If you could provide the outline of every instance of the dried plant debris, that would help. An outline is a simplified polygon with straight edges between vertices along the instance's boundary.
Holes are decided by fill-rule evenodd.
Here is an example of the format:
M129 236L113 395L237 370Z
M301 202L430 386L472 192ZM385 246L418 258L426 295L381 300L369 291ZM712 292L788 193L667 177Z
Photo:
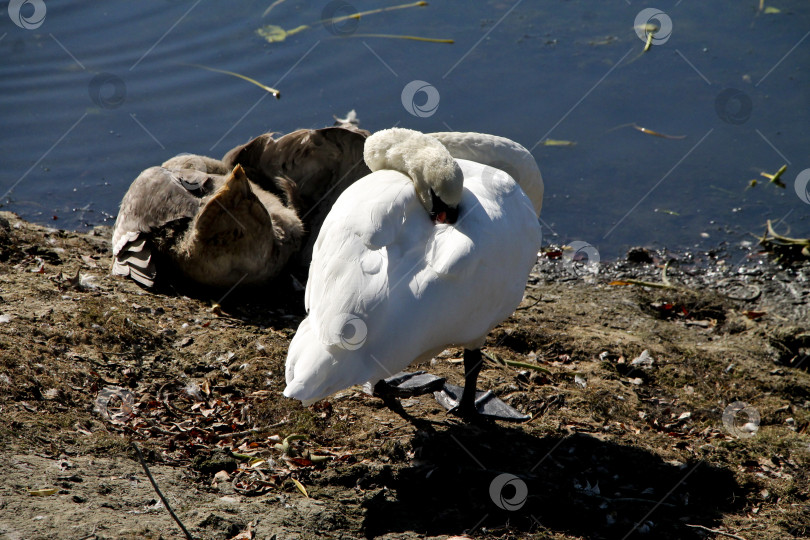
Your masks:
M464 536L472 538L697 538L726 534L750 540L807 536L810 531L810 337L810 263L799 261L786 267L753 250L743 265L721 264L717 253L677 253L645 248L624 260L600 263L589 276L573 275L561 249L546 249L532 272L521 309L488 335L479 387L531 418L521 424L460 422L429 395L399 397L396 411L355 386L307 408L283 397L285 354L304 310L268 297L214 298L147 293L133 283L98 271L110 265L108 237L64 232L31 225L3 212L11 230L0 268L0 440L4 465L0 487L0 535L19 538L168 538L182 535L139 462L133 443L177 518L194 538L416 538ZM458 386L463 384L461 349L450 348L421 368ZM81 286L84 275L95 275L92 286Z
M797 262L810 260L810 238L793 238L781 235L775 232L772 222L768 220L766 226L766 230L759 242L765 249L768 252L772 254L778 262L789 264Z

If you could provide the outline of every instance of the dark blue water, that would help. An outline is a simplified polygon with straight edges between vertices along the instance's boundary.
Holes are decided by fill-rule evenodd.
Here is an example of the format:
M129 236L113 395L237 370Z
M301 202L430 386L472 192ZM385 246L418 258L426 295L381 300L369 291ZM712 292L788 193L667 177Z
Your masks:
M547 191L543 215L545 242L591 242L605 259L620 255L630 244L681 248L739 244L762 232L766 219L781 220L781 231L810 236L810 198L800 190L810 174L810 124L810 3L799 0L772 0L779 13L758 13L758 1L669 2L493 1L432 1L429 6L366 16L359 23L313 24L338 7L339 14L398 4L355 0L346 3L284 1L261 18L271 2L159 1L140 2L32 0L7 4L21 13L15 25L5 6L0 14L0 163L0 205L31 220L73 230L112 222L125 189L140 171L183 151L217 156L261 133L327 125L337 116L356 108L363 127L375 130L397 125L426 131L469 130L505 135L531 148L543 171ZM645 53L633 26L638 12L657 7L672 21L672 33ZM240 79L184 65L190 63L235 71L282 90L281 101ZM288 29L309 23L312 27L275 44L265 41L255 30L270 23ZM456 40L453 45L364 37L367 33L406 34ZM423 90L403 105L403 89L415 79L431 85L436 108ZM769 183L759 172L774 172L786 163L785 190ZM635 130L629 123L683 139L660 138ZM539 142L547 138L577 142L575 146L545 146ZM754 177L763 182L746 190Z

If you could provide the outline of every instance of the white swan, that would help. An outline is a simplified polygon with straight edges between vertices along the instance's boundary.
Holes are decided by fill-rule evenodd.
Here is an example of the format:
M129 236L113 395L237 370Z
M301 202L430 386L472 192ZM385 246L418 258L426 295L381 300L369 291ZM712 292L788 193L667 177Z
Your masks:
M542 202L542 179L534 161L524 147L507 139L481 134L443 133L435 137L397 128L376 133L367 139L364 155L373 173L355 182L341 195L324 222L315 246L305 298L308 317L301 323L288 351L284 395L309 404L353 385L369 381L375 383L398 372L414 362L430 358L450 345L465 347L465 388L458 411L465 416L475 416L475 384L481 364L480 349L489 331L509 316L520 302L541 241L537 214ZM447 210L459 212L455 225L439 222L431 189ZM459 156L511 166L524 190L504 170L466 159L455 159L452 167L447 160L454 151ZM460 180L464 183L460 199L455 196ZM436 139L448 145L450 152L436 145ZM527 166L526 154L535 167Z

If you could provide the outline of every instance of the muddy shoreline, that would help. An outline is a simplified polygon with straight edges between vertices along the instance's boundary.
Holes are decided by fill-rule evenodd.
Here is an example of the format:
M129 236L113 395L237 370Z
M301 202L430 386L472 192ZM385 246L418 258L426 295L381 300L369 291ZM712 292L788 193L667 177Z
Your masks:
M747 257L725 257L722 252L683 254L638 250L625 259L588 268L552 246L538 260L519 310L491 334L485 350L491 355L478 384L533 417L528 423L467 425L446 414L430 395L404 399L397 411L353 388L308 409L281 396L285 350L303 314L300 293L269 290L225 297L148 293L130 281L110 277L109 228L99 228L88 234L45 228L0 211L0 473L0 538L182 538L147 479L130 443L137 442L164 495L195 538L354 538L442 538L461 535L473 538L719 538L723 532L749 540L806 537L810 531L810 263L781 267L753 247ZM448 349L426 368L456 384L462 383L461 350Z

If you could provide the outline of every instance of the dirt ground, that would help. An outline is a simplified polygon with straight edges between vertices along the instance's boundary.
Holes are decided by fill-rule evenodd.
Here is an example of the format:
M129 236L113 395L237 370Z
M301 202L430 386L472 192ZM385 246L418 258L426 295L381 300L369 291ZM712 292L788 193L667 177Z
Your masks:
M302 317L302 296L286 283L244 294L154 294L109 274L109 230L78 234L26 224L10 213L1 213L0 234L0 537L10 539L184 538L137 461L136 444L168 503L194 538L448 538L716 538L777 539L810 537L810 266L779 267L754 250L740 264L721 253L671 255L638 250L626 260L601 265L595 274L551 247L540 257L519 310L491 334L485 351L490 355L478 384L532 417L529 422L465 424L443 410L430 395L402 399L396 411L354 387L308 409L282 396L284 358L289 341ZM462 385L461 350L443 352L427 369Z

